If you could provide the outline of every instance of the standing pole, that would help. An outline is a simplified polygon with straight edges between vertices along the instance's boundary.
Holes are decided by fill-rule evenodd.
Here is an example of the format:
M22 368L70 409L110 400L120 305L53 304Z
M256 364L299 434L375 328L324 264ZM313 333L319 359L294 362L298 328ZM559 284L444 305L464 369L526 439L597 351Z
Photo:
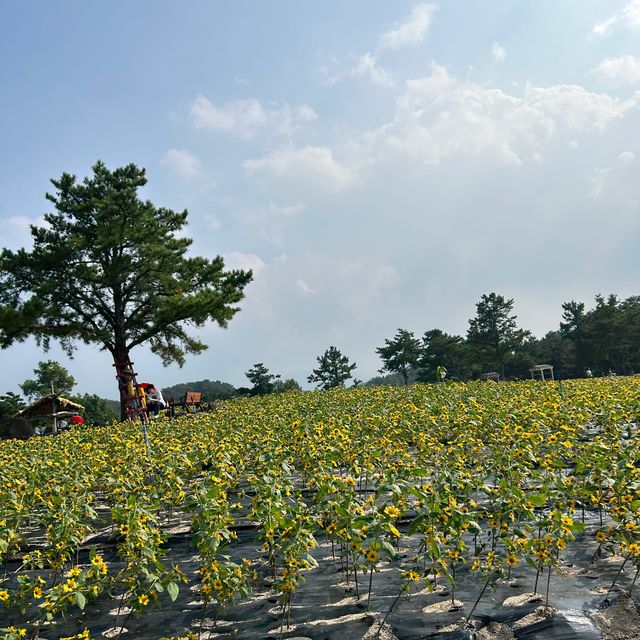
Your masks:
M146 402L143 389L138 385L137 376L133 368L133 361L113 363L116 368L116 375L121 393L121 397L125 402L125 412L128 420L132 421L139 418L141 422L146 454L150 466L152 467L151 450L148 434L147 423L147 413Z
M142 415L141 418L143 433L144 440L145 444L146 455L149 462L151 465L151 460L150 447L147 428L147 415Z
M56 403L53 382L51 382L50 385L52 397L52 408L53 420L52 431L53 435L57 435L57 415L56 417L57 409L57 405Z

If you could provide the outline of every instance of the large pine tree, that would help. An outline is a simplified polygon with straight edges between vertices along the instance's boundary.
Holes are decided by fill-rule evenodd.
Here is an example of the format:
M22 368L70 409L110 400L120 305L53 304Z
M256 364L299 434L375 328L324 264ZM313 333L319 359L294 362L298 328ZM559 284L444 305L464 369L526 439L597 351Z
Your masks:
M200 353L207 346L186 332L186 325L201 326L212 320L224 327L239 309L236 305L243 297L243 289L252 279L251 271L225 271L222 257L211 260L186 255L192 240L180 234L188 214L158 207L138 197L138 189L147 183L144 170L132 164L110 171L101 161L93 167L93 175L80 182L72 175L65 173L57 180L51 180L56 192L46 196L56 210L44 216L47 225L31 227L33 250L20 249L16 253L5 248L0 255L0 348L32 336L47 349L51 340L58 340L70 354L77 341L98 345L112 355L114 362L128 362L130 350L139 345L146 345L166 363L184 364L186 353Z

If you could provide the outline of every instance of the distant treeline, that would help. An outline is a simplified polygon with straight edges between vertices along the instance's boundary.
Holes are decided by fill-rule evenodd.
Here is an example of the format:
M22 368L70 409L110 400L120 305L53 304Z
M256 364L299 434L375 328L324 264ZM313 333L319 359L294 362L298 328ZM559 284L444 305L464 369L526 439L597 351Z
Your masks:
M562 304L562 319L558 328L539 338L517 325L517 316L513 314L514 301L493 293L483 296L476 306L476 316L470 320L466 336L449 334L439 329L431 329L418 337L412 332L401 329L376 350L382 361L381 375L368 380L364 385L397 385L416 382L435 382L442 379L462 381L476 379L485 373L496 372L506 379L530 378L530 370L536 363L553 365L556 378L576 378L588 375L633 374L640 371L640 295L621 300L616 295L596 296L594 308L588 310L584 303L572 301ZM253 388L237 387L224 382L205 380L174 385L163 389L165 397L179 399L187 391L201 391L206 402L241 395L270 393L300 387L292 380L282 382L259 362L245 374L253 384ZM350 370L344 379L352 378Z
M202 393L202 401L208 402L220 399L227 399L237 395L237 391L235 387L228 383L217 380L213 381L206 379L200 381L181 383L161 388L166 401L172 398L178 402L188 391L193 391Z
M557 329L538 339L529 331L518 326L513 310L514 301L492 293L483 296L476 306L476 316L470 320L466 336L449 334L437 328L428 330L420 337L402 328L375 351L381 358L380 376L372 378L364 385L395 385L446 380L470 380L479 378L483 373L496 372L506 379L528 378L533 364L553 365L556 379L615 374L640 374L640 295L620 300L616 295L596 296L594 308L588 310L584 303L572 301L562 304L562 319ZM26 397L10 392L0 395L0 437L3 423L33 400L49 393L52 387L58 394L68 396L85 407L84 415L88 424L104 424L119 417L119 402L102 398L94 394L73 395L75 380L63 366L54 361L41 361L34 371L34 377L20 385ZM203 401L208 402L246 395L258 395L301 389L297 381L272 374L263 363L257 363L245 374L253 386L237 388L227 382L206 380L176 384L162 389L165 399L179 401L187 391L201 392ZM354 386L362 383L353 379L352 372L357 366L335 347L331 347L317 359L318 365L307 381L320 381L321 388L343 386L349 379Z
M441 380L473 380L486 373L496 372L506 379L530 378L530 368L537 364L553 365L556 378L577 378L589 375L599 376L613 373L625 375L640 372L640 295L621 300L616 295L596 296L594 308L588 310L584 303L572 301L562 304L562 319L557 330L551 331L541 338L537 338L529 331L518 326L517 317L513 312L514 301L497 294L483 295L477 304L475 317L469 320L466 336L448 334L440 329L429 329L421 337L403 328L376 350L382 361L381 375L364 382L368 386L409 384L415 382L435 382ZM207 380L177 385L163 389L165 396L178 398L187 391L201 391L205 400L223 399L238 395L270 393L298 387L296 381L288 380L284 384L261 363L257 363L245 374L253 384L252 388L236 388L226 383ZM325 384L324 388L339 386L352 377L351 371L355 363L350 363L335 384ZM334 363L324 365L329 373L340 366ZM348 363L348 358L332 347L325 354L333 350Z
M595 375L640 373L640 295L621 300L616 295L596 296L594 308L587 310L584 303L572 301L562 304L563 313L559 328L539 339L516 325L516 316L511 314L513 302L491 293L478 303L476 317L469 321L469 329L465 337L448 334L438 329L427 331L421 339L421 352L416 366L412 371L412 379L419 381L436 381L438 366L446 367L448 379L467 380L477 378L483 373L495 371L513 379L529 377L533 364L549 364L554 366L556 377L568 378L583 377L590 372Z

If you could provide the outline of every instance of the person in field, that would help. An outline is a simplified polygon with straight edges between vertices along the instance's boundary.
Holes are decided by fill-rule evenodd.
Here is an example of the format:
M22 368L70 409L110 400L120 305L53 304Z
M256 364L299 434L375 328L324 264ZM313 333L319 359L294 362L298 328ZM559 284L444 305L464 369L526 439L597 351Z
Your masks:
M74 414L63 420L58 421L57 426L57 431L62 431L78 425L84 424L85 421L83 417L77 414Z
M146 400L147 406L149 411L153 411L153 415L157 417L159 414L160 409L164 409L166 407L166 403L160 390L156 388L153 384L149 384L146 390Z

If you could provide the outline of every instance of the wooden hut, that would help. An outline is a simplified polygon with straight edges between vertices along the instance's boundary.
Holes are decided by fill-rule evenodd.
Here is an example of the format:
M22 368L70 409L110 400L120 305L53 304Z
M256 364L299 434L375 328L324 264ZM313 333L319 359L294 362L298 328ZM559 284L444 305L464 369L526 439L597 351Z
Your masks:
M12 437L25 439L35 435L37 426L41 432L58 433L58 422L62 419L85 411L83 406L68 399L54 394L50 394L36 401L13 416L7 426L8 434Z

